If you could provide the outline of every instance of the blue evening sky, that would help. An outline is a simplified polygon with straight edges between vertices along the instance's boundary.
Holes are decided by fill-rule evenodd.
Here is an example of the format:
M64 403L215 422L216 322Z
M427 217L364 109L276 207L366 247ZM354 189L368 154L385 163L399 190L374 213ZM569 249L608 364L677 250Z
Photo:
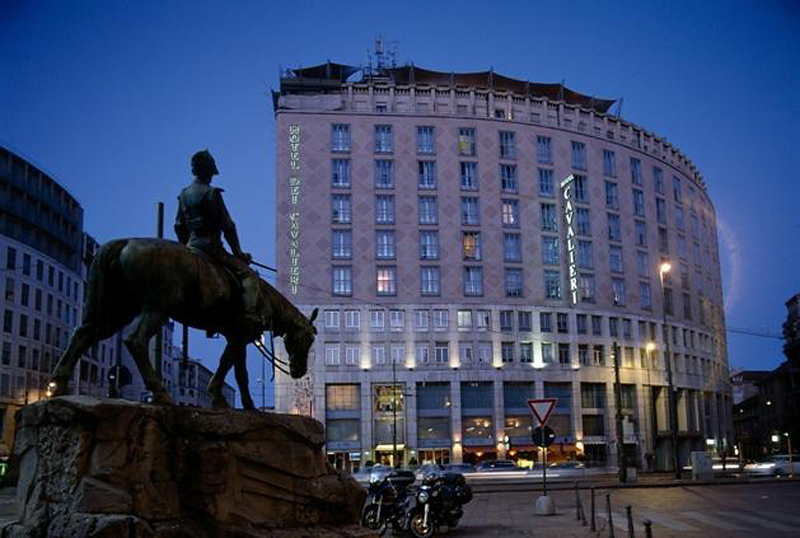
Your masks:
M796 164L800 151L800 4L789 0L690 2L505 1L283 2L171 0L166 2L2 0L0 4L0 142L50 173L77 198L85 210L84 228L102 242L118 237L155 234L157 201L166 202L167 232L170 236L177 192L190 178L188 159L193 152L207 146L217 158L227 203L237 222L245 249L265 263L274 263L274 122L269 89L277 89L279 67L311 66L327 60L362 65L378 34L398 43L398 61L444 71L478 71L492 68L503 75L540 82L565 81L573 90L608 98L624 97L623 117L667 138L690 157L705 177L718 216L728 326L778 333L785 314L784 301L800 290L800 182ZM730 366L771 369L783 360L780 340L728 334ZM193 333L192 352L214 369L222 344ZM258 404L260 368L251 356L251 384Z

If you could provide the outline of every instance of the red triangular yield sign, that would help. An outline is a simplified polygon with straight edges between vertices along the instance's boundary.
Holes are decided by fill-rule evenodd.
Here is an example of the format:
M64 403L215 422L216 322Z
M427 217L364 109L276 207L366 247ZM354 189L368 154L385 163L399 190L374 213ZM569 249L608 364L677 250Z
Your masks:
M550 415L557 402L557 398L546 398L544 399L529 399L527 402L534 416L538 421L540 426L544 426L549 418Z

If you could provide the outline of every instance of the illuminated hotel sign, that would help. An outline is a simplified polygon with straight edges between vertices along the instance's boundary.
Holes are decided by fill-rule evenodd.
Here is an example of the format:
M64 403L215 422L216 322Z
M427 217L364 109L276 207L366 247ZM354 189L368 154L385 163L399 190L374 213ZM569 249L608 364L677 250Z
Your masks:
M290 170L289 183L290 204L295 207L299 202L301 182L299 175L300 167L300 125L289 125L288 135L289 143L289 166ZM289 214L289 231L290 239L289 254L290 260L289 285L292 295L297 294L300 278L300 213L293 207Z
M574 207L572 202L573 194L572 189L575 176L571 174L561 181L560 186L564 203L564 214L566 222L566 237L568 261L569 287L569 291L572 303L577 305L578 299L578 278L576 260L575 226L574 215Z

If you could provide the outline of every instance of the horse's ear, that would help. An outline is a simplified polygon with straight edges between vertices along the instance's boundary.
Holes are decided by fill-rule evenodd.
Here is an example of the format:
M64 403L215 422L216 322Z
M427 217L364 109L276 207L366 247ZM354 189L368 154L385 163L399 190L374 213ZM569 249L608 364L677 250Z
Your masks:
M312 313L309 319L309 323L313 323L316 318L318 314L318 308L315 308Z

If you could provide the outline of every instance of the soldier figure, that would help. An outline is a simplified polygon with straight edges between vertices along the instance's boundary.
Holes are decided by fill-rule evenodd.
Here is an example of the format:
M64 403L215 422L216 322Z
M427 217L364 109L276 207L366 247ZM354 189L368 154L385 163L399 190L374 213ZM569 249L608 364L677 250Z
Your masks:
M258 294L258 274L249 267L251 256L241 250L236 228L227 210L222 197L223 189L209 186L213 176L219 173L213 157L207 149L194 154L191 160L191 164L194 181L182 190L178 198L178 209L175 225L175 232L180 242L192 249L199 250L229 270L239 279L242 289L243 315L241 321L245 332L250 339L258 338L265 328L262 320L256 313ZM233 256L224 249L220 236L222 233L232 252Z

